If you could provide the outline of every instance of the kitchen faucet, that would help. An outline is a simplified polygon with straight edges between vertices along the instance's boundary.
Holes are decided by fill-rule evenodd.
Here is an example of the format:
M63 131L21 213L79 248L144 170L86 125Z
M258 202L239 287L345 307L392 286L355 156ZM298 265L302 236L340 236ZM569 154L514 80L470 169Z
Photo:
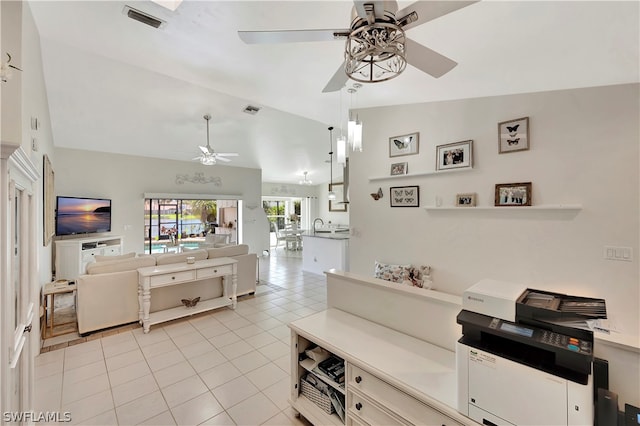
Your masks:
M324 221L320 218L315 218L313 222L313 227L314 235L317 232L316 227L317 220L318 221L320 221L322 225L324 225Z

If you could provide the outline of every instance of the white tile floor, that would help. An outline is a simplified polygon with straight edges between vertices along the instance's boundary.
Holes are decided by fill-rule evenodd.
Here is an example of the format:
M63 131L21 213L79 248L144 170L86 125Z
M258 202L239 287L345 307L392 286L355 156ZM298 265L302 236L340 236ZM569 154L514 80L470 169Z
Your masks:
M41 354L36 359L36 411L70 412L73 424L96 425L304 425L303 421L296 418L288 403L290 380L289 330L286 323L326 308L326 282L325 277L301 272L301 257L285 255L279 249L279 254L260 259L261 283L255 297L241 298L235 311L225 308L206 315L152 327L150 333L144 334L140 328Z

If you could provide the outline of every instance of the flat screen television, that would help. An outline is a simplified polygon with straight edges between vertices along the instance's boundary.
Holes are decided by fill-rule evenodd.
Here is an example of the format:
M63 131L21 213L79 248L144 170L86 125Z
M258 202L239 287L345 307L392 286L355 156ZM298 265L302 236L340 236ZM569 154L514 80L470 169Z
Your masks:
M55 232L56 236L110 232L111 230L111 199L101 199L63 196L57 196L56 204L55 227Z

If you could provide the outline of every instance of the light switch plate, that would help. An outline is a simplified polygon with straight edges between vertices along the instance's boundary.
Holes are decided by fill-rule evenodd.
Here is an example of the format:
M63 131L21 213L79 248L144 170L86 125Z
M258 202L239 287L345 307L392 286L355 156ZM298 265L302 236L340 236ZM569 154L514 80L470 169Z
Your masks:
M609 260L625 261L629 261L629 262L633 261L633 250L631 247L609 246L604 246L604 259Z

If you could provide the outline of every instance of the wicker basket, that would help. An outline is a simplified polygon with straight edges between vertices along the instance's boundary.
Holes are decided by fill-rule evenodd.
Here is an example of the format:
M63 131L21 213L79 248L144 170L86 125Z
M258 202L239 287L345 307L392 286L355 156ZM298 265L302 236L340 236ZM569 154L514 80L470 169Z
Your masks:
M335 411L329 396L321 392L303 378L301 380L301 393L328 414L333 414Z

